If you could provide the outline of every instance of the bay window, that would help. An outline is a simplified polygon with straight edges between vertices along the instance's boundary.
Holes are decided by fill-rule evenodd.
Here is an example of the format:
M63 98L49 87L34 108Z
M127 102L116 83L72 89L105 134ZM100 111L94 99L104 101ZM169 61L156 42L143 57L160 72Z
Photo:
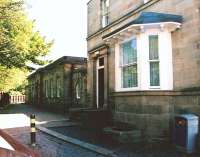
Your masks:
M183 21L183 17L179 15L170 14L153 12L142 12L138 17L116 29L112 30L108 33L103 35L102 38L105 42L105 43L115 47L115 51L115 90L117 92L129 91L156 90L173 90L173 72L172 49L172 33L178 29L180 29ZM144 0L145 3L150 2L150 0Z
M172 53L171 36L171 32L163 31L147 30L146 32L138 35L134 35L131 40L123 39L125 40L120 41L115 44L115 54L116 52L115 61L115 77L116 91L130 91L153 90L173 90L173 81L172 58Z

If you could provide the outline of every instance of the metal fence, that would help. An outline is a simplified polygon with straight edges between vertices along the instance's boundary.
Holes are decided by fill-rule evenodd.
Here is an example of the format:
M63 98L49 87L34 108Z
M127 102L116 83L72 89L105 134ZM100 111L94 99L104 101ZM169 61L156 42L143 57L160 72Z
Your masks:
M0 91L0 106L4 106L10 104L16 104L25 103L25 95L10 95L7 93Z
M25 95L11 95L10 98L9 103L12 104L16 104L25 103Z

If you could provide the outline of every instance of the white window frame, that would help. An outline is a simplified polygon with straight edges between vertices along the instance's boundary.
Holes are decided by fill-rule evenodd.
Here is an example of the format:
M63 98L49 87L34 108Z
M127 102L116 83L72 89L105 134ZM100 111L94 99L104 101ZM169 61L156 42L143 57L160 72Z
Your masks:
M105 56L100 56L102 57L97 58L96 63L96 100L97 108L99 108L99 91L98 93L99 89L99 82L98 84L99 80L98 77L99 77L98 73L99 69L104 69L104 65L102 66L99 65L99 60L102 58L106 59L105 58ZM104 63L105 65L105 61L104 59Z
M159 29L149 29L142 33L132 37L133 38L137 37L137 55L138 61L137 59L138 65L137 63L138 82L138 86L136 89L135 87L131 88L122 88L121 83L122 79L121 81L120 60L121 56L120 55L120 44L126 41L131 39L131 38L123 40L125 41L115 43L115 91L117 92L130 91L143 91L148 90L146 91L159 90L173 90L173 74L172 53L172 49L171 32L170 32L166 30L162 31ZM150 86L150 73L149 54L149 35L158 35L159 41L159 68L160 82L160 86Z
M137 44L137 37L132 37L130 38L125 40L120 43L120 59L119 60L120 64L119 67L120 65L121 77L121 88L129 90L132 89L138 89L138 79L139 81L138 76L138 50L137 53L137 61L132 64L129 64L125 65L122 63L123 61L122 62L123 58L123 51L121 47L124 43L128 42L135 39L136 41L136 46ZM130 65L136 65L137 67L137 86L135 87L124 88L123 85L123 73L122 75L123 71L123 67L126 67Z
M155 36L153 35L158 36L158 59L154 60L150 60L150 52L148 51L148 55L149 69L149 89L160 89L161 88L160 85L161 82L160 77L161 72L160 69L160 47L159 40L160 42L160 37L159 33L152 32L154 33L149 33L148 36L148 50L151 50L149 48L149 37L151 36ZM159 85L157 86L151 86L150 79L150 63L151 63L155 62L153 63L158 62L159 64Z
M137 64L136 62L137 66L137 87L125 88L123 88L122 72L122 68L123 68L121 65L122 53L121 46L122 44L132 40L135 39L136 39L137 47L138 49L138 38L137 36L133 36L129 38L124 40L125 41L122 41L115 45L115 50L118 54L117 56L116 54L115 60L116 58L115 64L116 62L116 76L117 80L116 81L116 90L119 91L132 91L139 90L140 88L140 84L139 79L140 75L138 70L139 66L138 62L139 60L139 54L137 50Z

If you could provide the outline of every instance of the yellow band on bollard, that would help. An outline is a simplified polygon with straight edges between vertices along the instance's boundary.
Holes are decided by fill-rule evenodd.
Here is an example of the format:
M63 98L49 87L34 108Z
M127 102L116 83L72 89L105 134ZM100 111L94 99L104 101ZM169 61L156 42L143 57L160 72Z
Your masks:
M31 123L35 123L35 119L31 119Z
M36 128L31 128L31 132L36 132Z

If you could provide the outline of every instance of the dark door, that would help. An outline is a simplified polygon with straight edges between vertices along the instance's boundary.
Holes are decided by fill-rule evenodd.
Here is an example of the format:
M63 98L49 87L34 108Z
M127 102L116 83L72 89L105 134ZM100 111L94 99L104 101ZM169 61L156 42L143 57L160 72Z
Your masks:
M36 98L36 105L38 105L39 107L40 103L40 96L39 85L39 81L37 81L36 86L36 94L35 92Z
M104 68L100 69L98 71L98 106L99 108L103 108L104 102Z

